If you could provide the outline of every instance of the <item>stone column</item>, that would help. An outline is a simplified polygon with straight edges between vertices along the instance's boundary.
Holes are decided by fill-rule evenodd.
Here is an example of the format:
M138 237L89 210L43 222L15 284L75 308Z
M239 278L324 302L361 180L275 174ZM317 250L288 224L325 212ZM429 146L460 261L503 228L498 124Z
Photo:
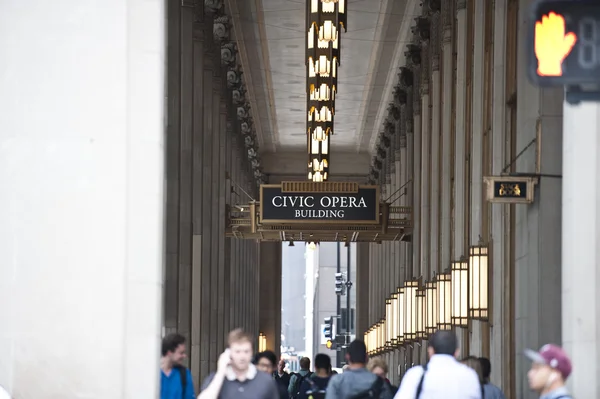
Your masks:
M410 178L409 169L409 163L407 149L407 137L406 114L405 106L403 106L401 111L398 146L399 157L400 161L396 163L399 165L399 187L402 187L401 191L400 204L402 206L411 206L412 202L407 194L410 188L410 183L407 182ZM406 275L406 271L409 266L409 258L408 254L410 243L404 241L400 243L400 258L398 263L400 268L396 283L398 288L403 282Z
M454 229L453 233L454 239L453 257L456 261L462 256L467 255L466 251L465 222L466 200L465 191L467 182L465 181L466 173L466 139L465 135L466 127L466 71L468 66L466 62L467 42L467 35L466 0L457 0L456 24L457 28L456 47L457 51L456 82L456 88L455 143L454 202Z
M451 214L453 162L452 157L452 103L452 88L454 84L453 71L453 51L452 40L453 32L452 25L453 17L452 10L453 12L452 0L445 0L442 4L442 84L442 124L440 132L441 138L441 151L442 155L441 168L441 204L440 243L440 269L443 270L450 265L452 248Z
M105 3L101 9L90 4L70 0L53 3L35 0L24 6L3 7L2 33L18 39L18 46L4 40L0 46L3 79L1 95L2 125L0 132L0 221L0 246L3 259L0 263L0 382L14 398L96 397L122 399L136 397L158 397L162 290L163 209L165 45L162 33L166 19L161 1ZM64 356L66 351L86 356Z
M370 321L369 317L370 313L370 304L372 275L370 273L370 261L369 244L365 243L357 243L356 246L357 259L356 261L357 275L354 287L356 287L356 332L357 338L362 338L362 334L370 327Z
M456 100L455 123L454 196L454 227L453 236L454 240L453 253L453 260L457 260L462 256L467 255L466 250L467 242L465 221L466 203L466 171L467 160L466 137L466 73L468 65L466 61L467 49L467 19L466 0L457 0L456 11L456 48L457 52L456 73ZM464 355L468 353L468 336L463 329L458 329L459 344Z
M163 334L173 333L177 331L178 293L178 248L179 226L178 220L179 212L179 185L180 107L181 78L180 74L181 56L181 4L176 1L169 1L167 12L167 30L168 34L167 51L167 110L166 159L166 221L164 286L163 321Z
M473 52L473 72L471 81L473 86L472 105L472 115L471 125L470 172L470 232L469 237L471 245L476 245L483 234L482 230L483 170L483 148L484 132L483 119L485 98L484 83L484 66L485 6L490 7L491 3L479 2L475 1L473 40L474 45ZM482 356L482 323L474 319L471 323L471 337L470 354L477 356Z
M420 239L420 264L414 277L424 276L428 278L430 269L430 240L431 236L430 227L430 189L431 167L431 143L430 120L430 82L429 51L430 43L425 41L422 45L421 66L421 135L421 163L420 167L421 181L420 188L421 186Z
M281 243L277 242L264 242L260 244L260 269L257 275L260 279L259 290L259 330L265 334L267 339L267 348L279 354L281 342L281 276L282 272L281 251Z
M422 140L421 117L420 84L420 79L418 79L418 73L414 73L414 84L412 88L413 116L413 133L412 150L413 160L412 167L413 191L412 195L413 213L412 259L412 266L406 278L411 278L420 274L421 258L421 216L422 212L421 191L421 144Z
M506 366L510 364L510 340L507 336L512 323L512 317L509 297L513 294L505 290L509 274L509 262L506 249L509 244L506 234L510 213L510 205L498 205L491 205L492 231L491 254L492 258L490 276L492 281L490 294L492 299L491 319L490 358L492 365L498 365L492 368L491 381L503 387L505 394L509 392L507 383L512 373ZM494 23L493 88L492 137L492 175L499 175L510 160L506 150L506 95L505 91L506 83L506 23ZM494 21L506 21L506 14L507 0L495 0Z
M440 12L435 12L431 18L431 46L430 50L431 54L432 79L431 86L431 152L430 157L431 161L430 210L430 263L427 276L428 279L435 273L440 271L439 253L440 203L440 166L441 162L440 141L440 129L441 97L440 56L441 45L440 40Z
M600 209L598 177L600 173L598 160L600 152L600 106L596 103L584 103L577 106L565 104L563 130L570 133L564 135L563 156L563 182L562 291L562 340L564 348L569 354L573 363L573 373L569 380L570 391L574 397L591 398L600 397L600 386L596 383L587 384L585 380L596 381L600 366L600 330L598 320L600 304L600 273L598 269L600 258L597 250L600 228Z
M541 179L536 191L536 199L534 204L529 206L517 206L515 212L516 235L515 240L515 322L516 396L526 399L535 397L528 390L526 374L530 364L521 354L526 347L537 347L550 342L561 342L561 284L561 214L560 210L562 183L560 176L562 169L562 128L563 88L541 89L533 86L529 83L525 62L519 62L517 74L517 131L515 148L519 151L529 144L536 136L537 128L542 131L541 152ZM535 172L536 154L532 148L517 159L516 171L528 173ZM529 15L527 10L531 2L523 0L520 4L519 24L525 25ZM518 43L520 54L525 54L527 32L523 29L519 31Z

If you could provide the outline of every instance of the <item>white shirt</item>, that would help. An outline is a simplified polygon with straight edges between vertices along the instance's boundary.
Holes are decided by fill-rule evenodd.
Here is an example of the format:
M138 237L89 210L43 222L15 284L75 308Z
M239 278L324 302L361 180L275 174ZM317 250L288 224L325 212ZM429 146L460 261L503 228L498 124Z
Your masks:
M402 379L400 388L393 399L482 399L482 388L477 375L475 371L465 365L458 362L454 357L447 355L433 355L429 361L423 383L420 397L416 398L417 388L424 370L422 366L416 366L408 370Z

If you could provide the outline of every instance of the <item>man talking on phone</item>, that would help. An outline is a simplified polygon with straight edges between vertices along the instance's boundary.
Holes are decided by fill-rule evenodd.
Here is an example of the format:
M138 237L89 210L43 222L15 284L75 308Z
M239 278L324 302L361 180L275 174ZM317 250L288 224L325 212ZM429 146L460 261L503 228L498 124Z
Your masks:
M217 371L206 378L202 385L198 399L279 399L279 393L275 382L269 374L260 371L251 363L253 352L251 336L240 329L230 331L228 338L228 347L218 359Z

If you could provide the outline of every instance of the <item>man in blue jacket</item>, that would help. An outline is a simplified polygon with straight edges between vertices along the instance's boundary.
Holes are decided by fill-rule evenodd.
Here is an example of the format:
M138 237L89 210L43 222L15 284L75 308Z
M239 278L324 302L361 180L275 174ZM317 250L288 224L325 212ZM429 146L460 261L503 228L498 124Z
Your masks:
M162 339L161 358L161 376L160 399L195 399L193 383L190 371L181 364L186 357L185 337L179 334L170 334Z

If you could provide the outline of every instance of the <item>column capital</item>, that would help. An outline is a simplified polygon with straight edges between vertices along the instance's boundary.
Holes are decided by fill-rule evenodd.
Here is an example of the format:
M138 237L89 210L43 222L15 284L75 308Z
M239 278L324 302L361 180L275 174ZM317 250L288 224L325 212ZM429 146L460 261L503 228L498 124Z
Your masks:
M230 41L222 44L221 47L221 62L223 65L227 65L231 66L236 65L237 57L237 46L235 42ZM217 38L215 34L215 41Z
M220 11L223 7L223 0L204 0L204 4L206 8L206 12L207 11L211 13L216 13Z
M452 11L453 7L453 1L455 0L443 0L442 3L442 7L441 11L442 15L442 22L443 30L445 31L449 31L452 29L453 21Z
M400 136L400 148L406 148L407 144L407 135L405 134Z
M213 32L214 40L221 43L229 40L230 36L230 18L226 15L220 15L215 18L213 22Z
M457 11L464 9L466 9L466 0L456 0L456 7Z
M441 33L441 14L439 11L432 14L431 21L431 65L432 71L438 71L440 67Z
M243 103L245 100L247 91L242 81L242 73L241 69L238 64L234 64L229 67L226 75L227 85L230 89L238 91L237 96L234 92L234 101L237 104Z

